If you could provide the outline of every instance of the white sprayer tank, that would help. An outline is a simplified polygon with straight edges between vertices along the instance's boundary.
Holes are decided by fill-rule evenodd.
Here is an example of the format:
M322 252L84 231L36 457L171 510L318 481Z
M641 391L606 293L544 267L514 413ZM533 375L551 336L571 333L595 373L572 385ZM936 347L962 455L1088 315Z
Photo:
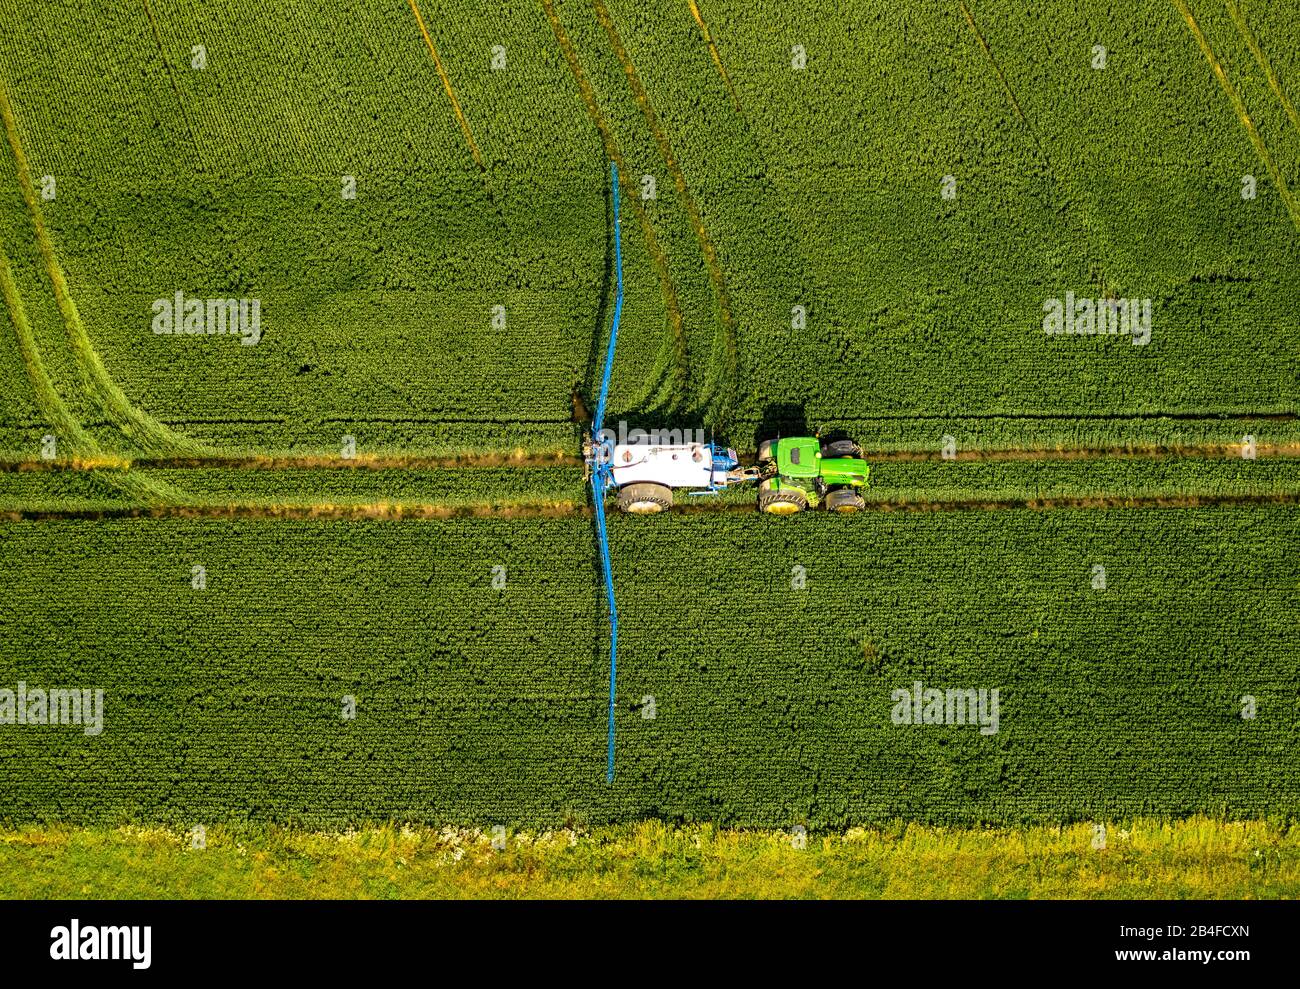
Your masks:
M694 443L669 445L646 443L618 444L613 447L612 474L614 484L619 487L638 482L649 482L665 485L671 488L709 488L711 480L718 485L727 485L726 470L714 475L712 452L707 444Z

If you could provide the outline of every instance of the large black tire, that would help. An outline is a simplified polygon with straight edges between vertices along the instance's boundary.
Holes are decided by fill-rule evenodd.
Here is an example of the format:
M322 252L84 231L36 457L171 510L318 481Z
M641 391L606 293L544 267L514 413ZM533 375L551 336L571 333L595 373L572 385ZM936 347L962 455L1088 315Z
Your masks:
M808 507L808 501L803 492L795 489L784 489L779 491L760 490L758 497L758 508L762 513L777 515L788 515L795 514L804 510Z
M660 484L649 482L636 482L620 488L618 494L618 506L622 512L637 514L653 514L665 511L672 507L673 497L671 488Z
M853 457L860 458L864 455L862 449L857 443L850 439L839 439L823 444L821 448L822 458L828 458Z
M846 514L856 512L865 508L865 501L857 491L848 487L841 487L829 492L825 497L823 503L825 510Z

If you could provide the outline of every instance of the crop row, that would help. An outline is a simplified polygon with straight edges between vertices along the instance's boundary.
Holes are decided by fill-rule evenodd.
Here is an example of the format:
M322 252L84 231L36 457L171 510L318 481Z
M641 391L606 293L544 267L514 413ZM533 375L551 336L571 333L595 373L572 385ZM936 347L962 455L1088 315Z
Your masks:
M1292 507L1164 511L863 515L856 519L668 516L653 524L614 517L610 530L621 616L617 779L604 784L605 630L589 519L385 523L152 521L11 523L0 546L0 597L5 601L0 686L104 688L104 731L88 736L78 727L0 725L0 805L10 820L219 822L246 819L337 825L377 819L517 824L661 817L768 826L836 826L902 817L951 823L1057 821L1139 814L1295 815L1297 809L1294 673L1300 517ZM1000 691L996 733L970 724L895 724L896 693L926 688Z

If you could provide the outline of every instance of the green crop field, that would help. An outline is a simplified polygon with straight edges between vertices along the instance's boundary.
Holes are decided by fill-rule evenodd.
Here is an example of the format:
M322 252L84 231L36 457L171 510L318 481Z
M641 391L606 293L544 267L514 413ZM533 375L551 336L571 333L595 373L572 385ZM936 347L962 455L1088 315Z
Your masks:
M408 4L97 3L91 47L79 4L10 2L0 41L9 153L0 157L0 231L10 271L10 313L21 305L45 374L69 414L103 445L124 452L336 450L344 432L369 451L572 447L571 390L592 391L592 360L607 308L609 214L605 157L624 164L628 297L610 409L636 419L667 413L722 429L744 448L771 408L797 404L815 424L848 425L887 444L1037 446L1094 434L1114 442L1159 443L1207 428L1229 443L1247 433L1294 442L1294 421L1223 419L1296 413L1300 283L1291 275L1300 245L1300 124L1285 85L1299 73L1293 25L1264 3L1194 3L1195 32L1169 0L1075 3L1049 16L1003 0L918 6L849 4L830 17L813 5L783 11L780 31L735 0L705 4L698 23L686 2L584 4L514 0L491 12L425 12L428 46ZM151 299L257 296L263 308L260 343L152 334ZM1066 296L1151 300L1150 342L1043 334L1043 302ZM25 356L11 333L0 354L14 383L0 412L0 445L12 457L32 456L56 419L22 370ZM1198 33L1229 79L1224 92L1198 42ZM1256 199L1242 199L1242 176L1257 182Z
M403 1L0 0L0 827L308 828L692 826L832 831L912 822L941 829L1042 827L1119 820L1291 821L1300 815L1300 111L1300 20L1265 0L972 0L763 5L747 0L510 0L492 5ZM657 519L610 516L609 541L619 620L615 777L606 781L609 613L583 442L592 429L619 284L624 292L604 424L701 430L749 464L773 436L849 434L871 467L857 515L760 516L751 485L692 499ZM21 724L17 686L104 691L100 726Z
M12 818L113 823L146 817L178 824L266 818L341 827L380 819L544 826L654 817L766 826L838 827L901 817L947 824L1071 820L1132 814L1264 814L1284 810L1299 785L1294 671L1300 586L1300 521L1294 509L1252 508L862 515L847 530L838 518L811 517L775 525L765 518L705 515L614 525L621 612L618 777L604 783L606 664L594 550L585 520L339 522L152 520L12 523L0 555L8 644L0 682L103 685L107 695L102 734L64 726L0 734ZM998 728L894 724L891 692L920 682L937 687L999 687ZM193 564L206 567L206 591L191 588ZM1255 718L1240 717L1245 695L1256 699ZM355 697L356 718L342 718L344 696ZM1105 567L1105 589L1094 588L1096 564Z

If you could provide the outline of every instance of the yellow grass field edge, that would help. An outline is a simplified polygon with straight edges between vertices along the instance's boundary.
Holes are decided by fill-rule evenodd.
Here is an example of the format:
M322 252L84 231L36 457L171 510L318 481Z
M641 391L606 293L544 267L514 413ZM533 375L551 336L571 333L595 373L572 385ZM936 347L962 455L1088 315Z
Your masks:
M56 824L0 829L0 898L113 898L139 896L174 898L627 898L1168 898L1211 899L1294 898L1300 891L1300 830L1279 821L1227 821L1195 816L1174 822L1147 818L1012 828L951 828L904 823L823 834L788 830L722 829L709 824L677 826L654 821L589 829L576 821L548 830L381 825L340 832L316 832L274 827L206 825L200 841L192 831L159 827L76 828Z

